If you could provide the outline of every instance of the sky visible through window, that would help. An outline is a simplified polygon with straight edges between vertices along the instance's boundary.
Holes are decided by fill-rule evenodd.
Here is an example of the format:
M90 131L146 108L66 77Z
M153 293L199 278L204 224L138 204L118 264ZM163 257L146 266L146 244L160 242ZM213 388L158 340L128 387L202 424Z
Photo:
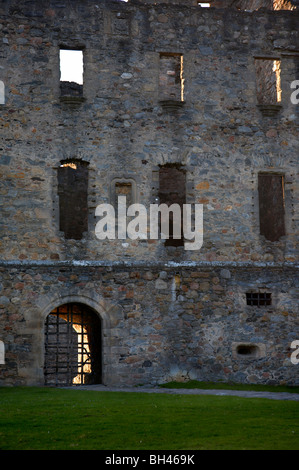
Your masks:
M83 84L83 51L79 50L74 50L60 49L60 80L63 81L74 82L81 85ZM198 5L202 7L210 7L210 3L206 2L198 2ZM120 0L126 2L129 0ZM1 89L0 94L1 96Z
M83 84L83 52L80 50L66 50L60 49L60 80L63 81L75 82L81 85Z

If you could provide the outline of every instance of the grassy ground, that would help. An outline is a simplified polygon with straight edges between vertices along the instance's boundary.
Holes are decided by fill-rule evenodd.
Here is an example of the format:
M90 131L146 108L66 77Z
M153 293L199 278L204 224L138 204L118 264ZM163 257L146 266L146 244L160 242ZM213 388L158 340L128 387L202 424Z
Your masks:
M295 393L299 393L299 386L274 385L276 386L257 384L240 384L232 383L210 382L202 382L193 380L186 382L171 382L161 385L162 388L170 388L174 389L178 388L194 389L198 388L199 389L209 390L213 389L220 390L230 390L253 391L279 392Z
M23 450L31 449L54 450L99 450L138 450L253 449L299 449L299 402L241 398L225 396L218 397L116 392L105 392L40 388L0 388L0 449Z

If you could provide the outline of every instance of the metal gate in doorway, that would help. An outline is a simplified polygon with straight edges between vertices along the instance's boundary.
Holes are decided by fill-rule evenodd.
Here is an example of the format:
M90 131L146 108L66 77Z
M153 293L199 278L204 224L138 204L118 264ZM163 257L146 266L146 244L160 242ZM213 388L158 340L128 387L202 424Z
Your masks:
M45 354L44 371L45 385L56 386L63 386L93 384L101 383L101 365L102 361L101 354L102 349L101 344L101 321L97 314L88 306L78 303L69 303L61 306L52 311L47 317L45 323Z

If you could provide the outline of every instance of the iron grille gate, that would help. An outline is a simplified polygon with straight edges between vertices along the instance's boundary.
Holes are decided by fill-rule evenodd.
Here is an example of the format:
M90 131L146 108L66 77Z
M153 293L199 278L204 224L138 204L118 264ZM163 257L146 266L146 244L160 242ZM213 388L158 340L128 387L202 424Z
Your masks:
M90 309L84 305L72 303L61 306L54 310L47 316L45 324L45 358L44 369L45 385L60 386L64 386L90 384L101 383L101 322L97 315Z

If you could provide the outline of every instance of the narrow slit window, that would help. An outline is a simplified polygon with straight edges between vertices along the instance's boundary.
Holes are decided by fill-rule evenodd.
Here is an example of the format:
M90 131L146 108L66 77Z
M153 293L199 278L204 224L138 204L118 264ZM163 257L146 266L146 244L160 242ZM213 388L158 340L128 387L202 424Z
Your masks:
M169 100L177 102L184 102L184 89L183 66L183 54L161 53L160 56L159 84L159 90L160 100L163 101Z
M88 192L88 164L89 163L77 160L70 160L66 161L63 161L58 169L58 183L60 231L63 231L66 239L74 239L78 240L82 239L84 232L88 231L88 204L87 200Z
M281 64L280 60L276 59L255 59L256 78L257 94L258 105L279 105L281 102Z
M166 225L166 236L168 236L165 241L165 246L184 246L183 227L183 205L186 204L186 177L185 170L175 165L165 165L159 169L159 204L165 204L169 207L172 205L178 205L180 212L180 219L176 218L176 222L180 222L180 227L176 228L174 225L174 221L175 213L169 210L169 211L165 216L161 212L160 227L160 231L164 233L164 222ZM162 220L164 216L165 220Z
M266 292L260 293L262 292L255 293L249 292L251 293L246 293L246 299L247 305L252 306L264 306L271 305L271 293L264 293Z
M264 236L268 240L273 242L278 240L285 235L285 212L284 189L284 179L283 175L267 174L258 174L258 181L259 205L260 230L260 234Z
M83 96L83 50L74 50L60 49L60 87L62 96L70 96L79 97Z

